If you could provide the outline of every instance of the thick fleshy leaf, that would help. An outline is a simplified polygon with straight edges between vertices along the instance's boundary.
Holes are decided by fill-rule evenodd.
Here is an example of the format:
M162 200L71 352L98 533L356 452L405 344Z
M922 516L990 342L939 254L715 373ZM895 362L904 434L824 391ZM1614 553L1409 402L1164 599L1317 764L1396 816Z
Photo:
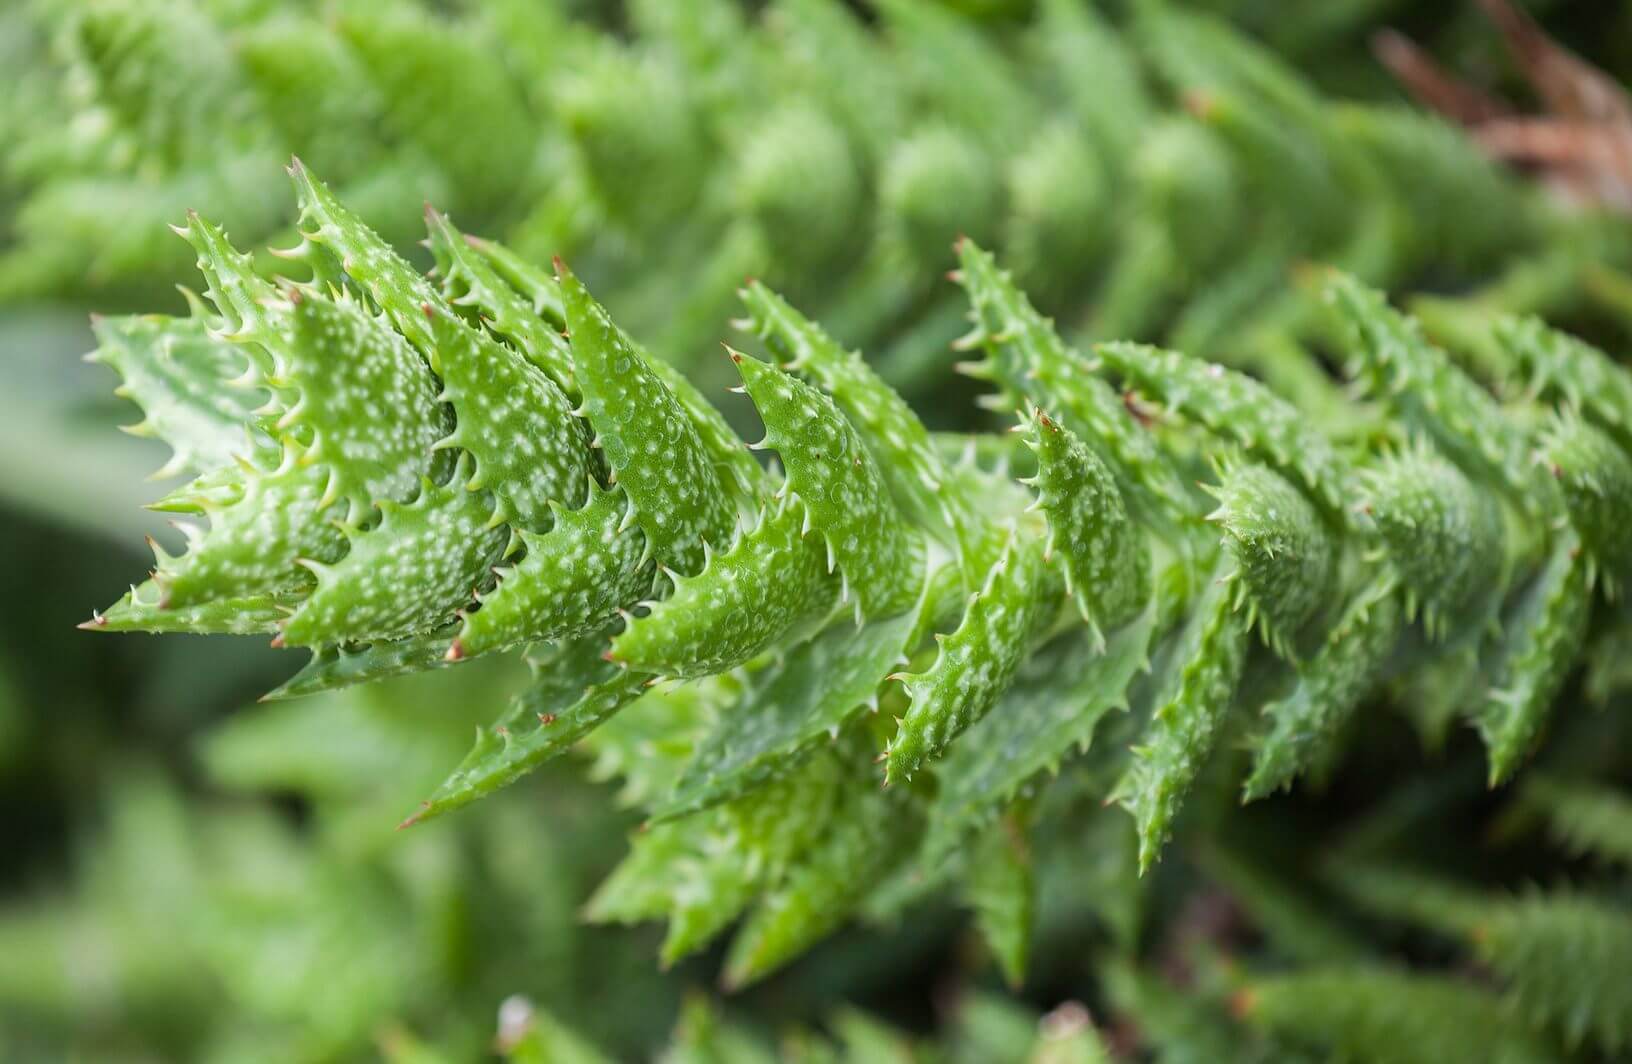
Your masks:
M901 789L883 793L854 781L840 792L840 803L828 818L828 831L757 905L733 939L726 958L722 981L727 988L739 989L773 972L841 925L871 890L909 855L920 828L918 816Z
M342 642L384 640L423 633L447 623L459 607L468 602L509 539L509 530L495 525L493 497L464 489L463 482L469 471L466 459L447 486L424 481L419 497L407 504L381 503L382 523L368 531L349 534L350 547L344 558L330 565L308 564L317 575L317 586L282 629L283 642L300 647Z
M1489 750L1491 785L1503 782L1532 750L1546 721L1554 700L1580 650L1590 617L1591 595L1588 560L1573 532L1564 534L1555 545L1543 568L1523 591L1513 608L1502 620L1503 634L1490 669L1490 687L1483 704L1475 711L1475 721Z
M1395 408L1410 426L1429 435L1441 450L1474 478L1500 487L1530 513L1540 513L1545 502L1526 457L1525 441L1494 399L1423 337L1419 323L1391 309L1383 295L1345 274L1334 273L1326 286L1326 299L1340 310L1349 327L1360 376L1374 394Z
M1475 618L1500 590L1506 555L1506 531L1500 506L1488 492L1482 492L1457 468L1423 444L1374 461L1359 474L1361 503L1381 538L1384 552L1398 574L1408 620L1416 618L1419 608L1429 635L1442 639L1453 625Z
M452 625L423 634L359 646L331 645L316 648L310 661L294 676L262 697L261 701L280 701L449 665L448 650L456 632Z
M782 492L803 504L812 530L826 543L829 571L837 569L847 595L855 595L857 619L895 614L909 607L922 588L923 543L893 504L877 464L858 433L827 395L766 363L734 353L733 358L767 429L765 445L778 450L787 475Z
M887 674L903 663L920 628L919 615L930 606L923 598L913 609L861 628L841 623L791 650L753 679L738 702L725 710L671 793L652 814L663 820L734 798L778 775L816 746L836 739L841 729L863 711L877 709L879 689Z
M1018 987L1024 979L1036 914L1036 889L1029 833L1023 817L1014 813L991 824L971 846L962 879L961 894L975 915L975 923L1010 987Z
M1384 588L1381 595L1370 589L1358 596L1328 633L1319 649L1299 665L1293 691L1263 709L1270 727L1258 742L1253 768L1242 790L1247 801L1264 797L1277 789L1289 786L1298 775L1309 769L1321 749L1338 738L1341 730L1378 680L1402 630L1403 610L1395 594Z
M686 414L723 484L735 492L740 502L757 506L765 481L764 472L722 415L678 369L659 358L653 357L626 335L621 338L636 351ZM501 244L466 236L465 242L497 275L521 294L548 323L567 327L561 284L555 274L534 266ZM575 378L570 393L579 395Z
M479 730L472 750L435 792L404 822L404 826L452 811L511 784L540 765L572 748L573 744L643 694L649 678L604 662L597 654L605 640L595 634L563 645L559 652L542 656L529 686L515 696L499 723Z
M1627 575L1632 572L1632 457L1605 433L1576 415L1562 414L1543 432L1539 445L1540 458L1560 486L1569 520L1592 564L1588 583L1596 583L1600 577L1610 597L1616 597Z
M1248 628L1232 604L1228 581L1212 580L1196 604L1184 631L1177 660L1182 663L1164 698L1158 703L1141 744L1133 749L1133 761L1112 797L1132 812L1139 831L1141 873L1153 863L1171 831L1174 819L1212 750L1242 674L1248 647Z
M206 281L205 294L221 317L226 338L240 345L251 366L243 378L245 384L259 384L261 375L275 371L278 354L285 346L287 316L278 308L282 297L276 285L256 272L252 258L233 247L224 231L193 212L189 212L185 225L176 231L198 252L197 266Z
M86 359L111 366L123 380L114 393L138 404L144 415L142 421L125 429L133 434L155 437L170 445L174 454L157 476L186 472L199 474L233 465L236 457L247 457L257 446L250 433L258 408L266 402L267 394L259 389L232 384L251 364L239 347L211 335L212 323L200 311L186 318L149 315L93 319L93 326L99 345Z
M837 583L825 573L826 556L816 536L805 535L806 518L803 504L789 498L761 516L758 525L743 533L729 552L710 556L701 572L694 576L675 576L672 595L654 604L646 615L633 618L612 643L611 659L632 669L669 676L696 676L725 671L744 663L784 641L794 626L828 612L837 599Z
M726 674L683 683L664 683L649 688L636 702L585 736L580 748L592 758L588 775L598 781L617 781L619 805L644 809L670 792L686 767L695 748L720 715L740 696L744 682L736 675Z
M574 275L563 271L561 285L584 411L616 483L621 484L635 508L635 515L657 560L684 576L702 569L706 546L718 548L729 544L736 522L736 512L692 420L641 353L636 350Z
M1157 617L1153 606L1123 627L1111 631L1101 648L1086 630L1068 631L1031 656L1019 667L1013 684L986 716L976 723L949 749L938 774L940 785L932 809L924 860L932 868L954 851L969 831L984 824L1042 773L1056 772L1069 757L1087 748L1101 719L1112 710L1126 707L1126 693L1138 673L1146 668Z
M961 549L981 520L970 498L949 489L947 469L922 422L902 398L871 369L858 353L847 351L775 293L756 280L741 292L754 332L786 363L784 368L813 380L830 394L872 452L898 503L929 527L944 526Z
M1037 456L1038 470L1031 483L1049 528L1044 561L1060 564L1068 593L1089 626L1097 632L1121 627L1145 609L1151 597L1150 559L1145 541L1129 517L1113 475L1101 459L1066 428L1039 410L1022 421L1026 444Z
M526 642L568 638L604 628L616 611L633 605L651 592L656 571L646 559L643 532L631 522L628 503L621 489L592 488L588 502L578 510L555 509L553 527L546 533L518 532L527 553L517 564L499 570L497 587L476 597L481 608L466 615L450 654L461 657Z
M666 916L670 927L661 951L666 965L702 947L740 915L762 891L778 882L831 829L833 816L840 811L849 774L836 754L824 751L767 786L697 815L653 826L634 837L630 855L599 888L588 906L591 920L624 922Z
M1494 335L1528 377L1530 390L1538 399L1561 400L1615 435L1623 446L1632 446L1632 376L1602 351L1570 335L1549 328L1537 318L1500 320L1493 328Z
M1429 1064L1459 1058L1503 1064L1547 1064L1560 1058L1496 993L1467 981L1443 975L1412 974L1379 965L1328 969L1312 968L1256 979L1238 994L1238 1011L1253 1027L1302 1043L1322 1047L1339 1059L1390 1059L1403 1064Z
M429 361L432 369L440 372L441 366L431 322L424 312L426 305L451 314L439 292L345 206L296 158L290 165L300 207L299 228L306 241L327 251L346 273L363 287L375 304L383 310L400 333Z
M496 272L493 266L445 216L428 207L426 217L432 251L442 275L443 293L453 305L474 310L491 330L509 340L531 365L545 374L568 395L577 397L570 345L556 326L542 317L527 298Z
M715 406L711 404L680 370L661 360L648 357L647 364L665 386L688 417L722 484L732 491L741 510L751 513L762 503L769 492L770 479L745 444Z
M1153 436L1131 416L1121 397L1097 376L1092 362L1065 344L1050 321L1039 314L989 254L965 238L959 245L959 279L975 310L975 330L959 345L985 348L986 359L969 371L1000 386L1011 409L1030 405L1047 411L1080 437L1100 449L1118 478L1127 503L1147 522L1155 521L1168 531L1191 521L1195 502L1170 460L1159 450Z
M294 395L292 404L277 422L278 431L294 435L308 446L303 461L322 465L329 475L324 499L349 502L349 523L358 524L371 517L370 508L381 501L407 501L432 469L432 446L448 432L447 409L438 403L436 383L420 356L395 332L350 298L326 299L296 289L291 292L287 346L277 351L279 368L272 381Z
M160 607L170 608L282 590L298 580L297 560L331 563L343 556L347 544L339 528L325 521L324 498L330 484L326 467L307 463L305 452L297 443L286 441L281 462L274 470L245 469L242 493L221 509L205 507L211 526L181 557L160 556L153 578L161 590Z
M184 632L200 634L271 634L299 603L300 594L266 594L213 600L193 606L170 608L161 605L162 589L151 580L131 589L125 596L81 626L92 631L165 633Z
M1237 443L1245 453L1271 466L1301 487L1329 516L1345 518L1352 501L1349 467L1306 414L1252 378L1231 369L1183 354L1146 345L1119 342L1099 344L1093 349L1100 360L1127 385L1223 438Z
M1267 643L1285 657L1297 657L1297 643L1306 625L1330 601L1338 552L1335 537L1321 516L1299 489L1266 466L1250 463L1227 468L1214 492L1220 505L1210 517L1223 529L1225 550L1237 566L1229 578L1236 591L1238 605L1247 606L1247 625L1259 625Z
M958 735L985 715L1008 688L1026 651L1039 606L1044 571L1041 543L1018 530L1011 530L1007 546L980 591L972 595L960 626L949 635L937 637L941 647L934 663L926 671L899 676L912 702L887 750L886 779L891 782L907 781L928 762L940 756Z
M1608 1056L1623 1054L1632 1043L1632 980L1624 972L1623 959L1632 949L1632 915L1615 899L1566 890L1535 892L1491 907L1474 932L1479 957L1512 989L1515 1005L1538 1027L1560 1027L1569 1046L1595 1045Z
M457 418L452 433L438 443L441 448L459 447L473 458L467 488L489 490L503 501L502 517L523 528L542 531L549 527L552 502L573 508L581 505L593 471L588 435L582 423L572 414L570 401L552 381L511 349L444 312L426 306L425 311L441 359L442 398L452 404Z

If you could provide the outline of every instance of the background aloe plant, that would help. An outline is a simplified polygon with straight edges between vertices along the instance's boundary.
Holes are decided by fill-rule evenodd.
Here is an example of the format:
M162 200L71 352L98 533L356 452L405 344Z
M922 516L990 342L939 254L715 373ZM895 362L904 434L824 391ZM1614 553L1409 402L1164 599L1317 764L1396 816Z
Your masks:
M127 213L119 232L198 260L204 282L168 314L100 318L96 349L186 482L157 503L192 531L161 533L153 573L87 628L259 634L312 659L234 649L203 672L188 641L76 641L95 670L61 689L129 688L174 747L207 708L262 677L274 700L213 727L197 750L209 801L184 796L175 769L55 734L0 695L0 758L25 788L102 794L69 888L5 910L7 1050L243 1057L469 1059L491 1038L516 1060L637 1056L670 1024L677 984L721 977L738 1019L687 1006L671 1053L812 1057L1321 1059L1611 1059L1624 1048L1623 901L1625 727L1612 708L1623 684L1632 383L1609 356L1528 316L1535 309L1613 342L1622 222L1552 205L1413 112L1330 102L1224 23L1156 4L1114 21L1071 3L969 17L927 4L883 4L877 30L837 7L803 2L744 17L732 5L633 5L623 38L577 23L552 35L551 89L508 111L422 88L407 59L430 25L461 30L416 69L449 78L518 6L424 16L362 4L281 27L330 62L371 62L409 161L374 188L404 192L446 145L486 145L484 129L449 118L454 99L491 118L562 111L537 172L467 153L442 165L470 170L378 201L315 150L340 197L297 162L298 224L259 195L291 142L240 94L182 92L123 134L142 153L192 160L244 142L242 194L199 216L160 206L185 242ZM970 979L1024 982L1028 1006L968 994L944 1011L945 1040L923 1037L924 973L954 958ZM132 29L148 6L108 4L62 21L108 62L181 39ZM404 246L403 200L424 194L514 241L472 238L428 212L428 278L361 222L364 215ZM105 529L109 488L37 470L13 491L33 508ZM1113 60L1077 86L1087 103L1115 86L1121 147L1081 151L1104 132L1054 90L1096 40ZM89 599L136 570L84 542L53 600ZM140 298L147 281L180 272L176 253L139 251L126 284L104 273L99 298ZM277 21L255 6L213 6L176 25L248 37ZM789 43L824 28L872 58L836 74ZM1276 30L1289 56L1344 54L1343 25ZM1418 325L1349 273L1396 288L1432 284ZM789 176L849 156L855 174L806 199ZM7 662L25 701L74 659ZM965 377L949 384L939 344L958 323ZM78 288L81 264L54 281L24 240L30 283ZM141 115L137 76L92 83ZM141 163L139 188L165 188L189 167ZM853 201L878 220L823 243ZM40 545L17 529L19 598ZM1084 214L1088 172L1121 191ZM234 238L273 235L282 258L234 249ZM469 93L512 91L491 63ZM662 941L607 925L668 921ZM869 78L896 108L856 106ZM719 64L723 38L762 58ZM211 140L214 107L238 133ZM655 164L673 181L629 182Z

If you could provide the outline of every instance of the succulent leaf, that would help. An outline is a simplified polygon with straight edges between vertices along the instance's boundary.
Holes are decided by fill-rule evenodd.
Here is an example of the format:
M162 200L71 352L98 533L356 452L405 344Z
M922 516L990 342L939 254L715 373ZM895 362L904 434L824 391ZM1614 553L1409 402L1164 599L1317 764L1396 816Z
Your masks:
M530 529L546 530L551 518L550 503L581 507L592 472L587 431L572 414L570 401L551 380L508 347L465 325L446 312L424 307L440 359L443 399L453 406L457 420L452 432L437 443L438 448L459 447L472 458L468 489L487 489L503 501L500 518Z
M408 504L381 502L382 520L377 527L351 535L347 554L333 564L306 563L317 575L317 585L281 630L284 643L293 646L312 646L345 641L377 641L419 634L444 625L482 582L509 539L509 529L495 525L493 497L463 486L471 470L464 458L447 486L424 481L419 496ZM402 588L415 588L414 596L403 596Z
M834 740L861 712L877 708L879 689L886 675L912 650L919 631L921 613L934 610L927 588L917 605L907 611L860 628L839 624L795 647L753 679L737 704L725 710L676 784L674 792L656 806L653 816L663 820L731 799L779 775L814 747Z
M925 671L899 676L912 702L887 750L886 779L892 782L909 780L928 762L941 756L953 739L988 713L1008 688L1027 649L1040 604L1044 570L1041 545L1028 531L1011 527L1007 545L981 590L972 595L958 629L941 639L936 659Z
M1307 415L1260 383L1239 372L1177 352L1140 344L1113 342L1096 345L1094 351L1100 360L1130 387L1204 427L1221 438L1235 442L1242 450L1290 479L1335 518L1345 514L1352 501L1349 469L1326 437L1314 429Z
M1361 505L1374 524L1390 565L1398 572L1408 620L1415 620L1420 609L1428 634L1443 639L1453 623L1475 619L1500 585L1506 560L1506 530L1499 504L1486 492L1481 492L1459 469L1421 443L1369 463L1359 475Z
M1372 392L1397 410L1410 427L1427 435L1449 457L1473 478L1500 488L1531 513L1541 512L1546 500L1537 487L1528 462L1523 437L1504 416L1498 402L1424 338L1418 323L1391 308L1382 294L1343 274L1333 274L1326 286L1326 299L1340 311L1349 331L1360 376Z
M1233 605L1228 582L1217 578L1210 583L1185 626L1176 660L1182 662L1151 718L1141 745L1133 747L1133 760L1112 796L1133 814L1139 833L1139 863L1141 872L1148 870L1172 829L1173 822L1215 742L1224 717L1232 703L1245 665L1248 627Z
M761 361L733 353L746 390L759 411L767 430L765 445L778 450L787 473L782 492L804 506L810 527L826 542L829 571L837 570L849 594L855 594L857 621L870 616L889 616L910 607L922 587L923 545L920 537L908 526L890 498L877 463L860 436L831 399L809 385Z
M1049 528L1045 562L1058 554L1067 590L1084 620L1095 631L1121 628L1145 609L1151 598L1150 559L1145 541L1131 521L1114 478L1101 459L1065 427L1040 410L1022 421L1026 444L1037 455L1038 471L1032 485Z
M966 548L979 519L970 500L949 489L946 467L917 414L858 354L844 349L817 325L760 282L751 282L741 293L754 331L785 363L785 368L809 378L831 395L874 456L898 503L931 528L944 524L958 549Z
M1538 446L1540 460L1546 465L1562 490L1565 510L1591 565L1589 583L1596 584L1601 579L1609 597L1614 598L1632 567L1632 457L1606 433L1575 414L1560 414L1543 433Z
M944 758L923 859L932 868L955 850L968 831L989 821L995 812L1044 772L1058 772L1066 760L1088 746L1100 721L1112 710L1125 706L1127 691L1134 677L1148 666L1148 653L1156 622L1154 607L1107 635L1102 649L1086 630L1065 633L1022 663L1011 686L989 713L970 727Z
M1036 916L1036 906L1033 858L1026 825L1020 814L1012 814L991 824L972 845L961 891L968 905L973 909L980 932L1010 987L1018 987L1024 979Z
M286 348L277 352L279 369L274 381L287 387L297 396L276 427L307 444L302 462L322 464L329 476L324 500L343 500L350 505L345 520L354 525L369 519L368 508L379 502L408 500L432 468L432 448L448 431L447 410L436 402L436 383L421 359L401 337L351 300L316 298L293 289Z
M757 525L741 534L729 552L711 555L696 576L675 575L673 592L642 616L633 617L612 642L611 659L634 670L669 676L697 676L730 670L783 642L796 626L823 618L837 600L837 583L828 576L825 552L814 536L807 534L808 519L803 502L789 497L762 514Z
M1091 361L1064 344L1050 321L1038 313L991 256L967 238L959 243L959 280L974 307L975 331L961 343L985 348L987 358L977 372L992 379L1003 391L1008 405L1021 408L1023 399L1056 417L1078 437L1102 448L1126 499L1140 518L1166 529L1191 519L1194 501L1167 456L1159 450L1152 436L1131 416L1121 398L1095 374Z
M174 608L162 604L162 588L150 580L133 588L122 598L81 627L93 630L161 633L170 632L188 632L206 634L273 634L300 600L298 595L264 594L213 600L186 607Z
M262 701L280 701L432 669L448 664L448 650L455 635L452 625L423 634L357 646L328 645L315 648L311 660L294 676L263 696Z
M1248 613L1246 624L1259 626L1267 643L1284 657L1295 658L1300 634L1327 602L1336 569L1338 544L1320 514L1298 488L1267 466L1245 463L1227 468L1214 492L1220 504L1211 517L1222 527L1225 550L1236 566L1229 578Z
M457 658L529 642L564 639L603 629L616 611L630 607L651 592L656 571L647 561L644 534L631 523L627 499L620 488L605 490L593 486L587 502L578 509L555 508L553 525L547 533L517 532L527 554L513 565L499 570L497 587L475 596L481 608L466 614L449 654Z
M492 331L509 340L530 364L547 376L567 396L576 396L571 350L564 336L549 322L545 321L527 298L497 272L492 264L442 213L427 208L426 218L430 247L442 277L443 295L456 307L472 309Z
M839 802L829 818L829 828L780 884L773 888L750 913L730 945L722 978L728 988L744 988L785 964L842 923L872 888L905 859L920 829L917 812L902 795L902 790L884 794L856 779L840 791Z
M563 272L561 279L565 311L585 413L615 482L625 490L657 561L686 576L700 571L706 548L729 544L737 517L694 422L646 359L611 322L606 313L573 274Z
M567 751L573 744L634 701L645 691L648 678L603 661L593 649L605 644L598 635L566 643L567 652L547 657L535 671L532 683L514 698L503 718L492 727L478 730L477 740L463 761L404 824L416 823L457 809L508 785L545 762Z
M1530 392L1540 398L1561 400L1616 436L1622 446L1632 445L1632 378L1604 352L1572 336L1549 328L1537 317L1500 319L1492 328L1497 339L1528 378Z
M1292 692L1263 708L1270 727L1257 743L1253 768L1242 789L1246 800L1261 799L1308 770L1322 747L1333 741L1377 681L1400 635L1404 615L1395 593L1386 587L1366 590L1349 603L1318 649L1299 665Z
M345 553L346 541L339 528L325 522L325 501L329 488L329 472L322 465L308 464L306 452L300 445L286 439L279 464L271 470L247 469L241 494L219 510L207 509L211 527L183 555L174 558L161 555L153 577L161 589L161 608L195 605L219 599L280 591L301 580L296 561L335 562Z
M1489 751L1491 785L1505 781L1532 749L1539 736L1553 702L1585 637L1591 607L1590 568L1579 540L1572 534L1562 535L1541 570L1523 590L1503 621L1503 638L1493 653L1490 687L1484 701L1475 711L1474 719Z
M1239 1008L1251 1025L1343 1056L1391 1060L1404 1064L1426 1064L1466 1054L1496 1064L1538 1064L1558 1058L1520 1022L1494 993L1441 976L1416 975L1378 967L1352 969L1315 969L1256 980L1239 995Z
M200 474L234 464L237 457L246 457L257 447L249 429L267 396L255 388L233 386L249 365L244 354L233 345L214 337L211 322L200 312L185 318L150 315L95 319L92 324L99 346L86 358L112 367L123 379L115 394L132 400L143 410L143 420L125 431L157 437L171 446L173 454L158 476L187 472Z
M406 339L428 360L433 371L441 372L440 357L430 318L424 312L425 306L451 314L436 289L336 198L331 191L296 158L289 171L294 181L301 211L299 228L306 241L327 252L346 274L358 282Z

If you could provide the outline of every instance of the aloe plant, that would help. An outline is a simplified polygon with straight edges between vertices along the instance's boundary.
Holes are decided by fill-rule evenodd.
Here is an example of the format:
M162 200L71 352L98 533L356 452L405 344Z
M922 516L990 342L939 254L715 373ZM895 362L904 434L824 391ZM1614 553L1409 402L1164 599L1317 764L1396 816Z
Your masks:
M1600 603L1615 603L1628 565L1632 380L1597 350L1526 318L1493 326L1515 398L1499 402L1378 293L1336 271L1321 282L1356 382L1357 431L1333 437L1294 404L1242 373L1173 351L1115 342L1075 350L972 238L956 248L973 328L960 344L1014 434L934 435L861 358L758 281L744 289L745 331L773 360L727 349L774 459L762 465L705 396L624 332L563 262L546 271L429 213L435 279L416 273L297 161L301 243L284 257L306 280L262 276L217 226L195 216L179 231L197 252L206 290L184 317L104 318L98 352L192 480L156 505L191 520L181 554L158 549L151 576L85 626L106 631L258 632L313 657L274 697L283 699L520 650L534 669L530 681L404 826L441 816L496 791L581 742L613 764L652 822L589 906L597 920L670 919L664 959L682 958L743 917L725 963L729 986L761 979L890 891L900 904L943 882L959 883L1014 978L1024 972L1032 885L1023 844L1049 777L1073 778L1132 813L1142 872L1154 865L1227 733L1251 748L1246 799L1294 785L1339 752L1369 694L1466 662L1483 674L1453 706L1485 740L1492 785L1513 778L1537 743Z

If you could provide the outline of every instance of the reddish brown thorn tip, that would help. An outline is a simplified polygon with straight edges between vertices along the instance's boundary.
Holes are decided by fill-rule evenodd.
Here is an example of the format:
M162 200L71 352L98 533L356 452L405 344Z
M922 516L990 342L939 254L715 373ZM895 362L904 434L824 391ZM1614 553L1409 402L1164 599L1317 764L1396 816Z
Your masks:
M1186 111L1194 117L1204 121L1208 120L1214 116L1218 109L1218 102L1216 97L1211 93L1201 90L1191 90L1183 94L1182 103Z
M553 724L557 718L553 713L538 713L537 717L541 725L546 727Z
M422 802L420 809L399 823L395 829L399 831L412 826L420 821L429 810L432 804L427 800Z
M465 652L461 641L457 638L452 641L444 656L444 660L450 662L457 662L463 660L465 656Z

